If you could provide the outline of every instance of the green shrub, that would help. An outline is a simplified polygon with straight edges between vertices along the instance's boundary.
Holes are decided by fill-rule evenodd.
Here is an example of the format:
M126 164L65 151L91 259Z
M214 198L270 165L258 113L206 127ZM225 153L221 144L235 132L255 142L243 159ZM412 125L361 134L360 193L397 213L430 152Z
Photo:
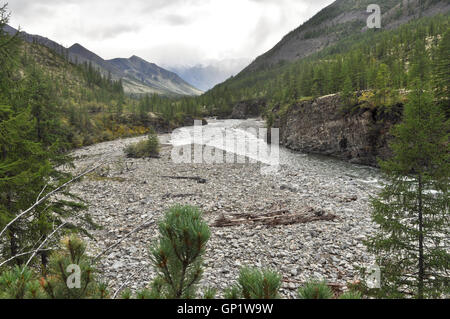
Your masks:
M161 295L165 297L174 299L187 298L194 298L196 294L196 286L202 275L202 257L205 251L206 244L210 237L210 231L208 226L202 219L202 214L197 208L189 206L180 206L178 205L171 208L166 214L164 219L159 225L159 242L151 248L151 259L159 277L156 279L162 281L161 291Z
M217 289L209 287L207 287L203 292L203 299L216 299Z
M127 157L132 158L159 158L160 147L159 140L156 134L149 134L147 139L131 145L127 146L124 150Z
M241 269L238 281L242 296L246 299L275 299L279 297L279 290L281 287L281 275L273 271L267 270L260 271L259 269L245 267Z
M157 277L157 278L153 280L150 286L150 289L148 288L143 289L137 292L136 297L137 295L137 299L160 299L164 298L163 292L164 286L165 285L164 281L161 277Z
M50 256L48 272L46 278L42 280L41 284L48 297L52 299L107 299L109 295L105 285L98 282L95 276L96 270L92 265L89 257L85 254L86 250L86 245L78 238L74 236L62 240L65 250L54 253ZM70 273L69 265L77 265L80 269L80 287L69 288L68 284Z
M124 289L120 295L120 298L126 300L128 300L132 298L132 293L130 288L125 288L127 289Z
M360 292L354 291L349 291L339 296L339 299L362 299L362 296Z
M298 293L300 299L331 299L335 296L334 295L332 291L325 282L312 282L308 283L304 286L299 288Z
M37 299L44 298L44 294L42 290L38 281L34 277L32 271L28 268L24 269L18 266L17 266L11 270L3 272L0 277L0 299Z
M228 288L224 291L224 295L225 299L238 299L242 298L241 290L239 286L237 285L235 285Z

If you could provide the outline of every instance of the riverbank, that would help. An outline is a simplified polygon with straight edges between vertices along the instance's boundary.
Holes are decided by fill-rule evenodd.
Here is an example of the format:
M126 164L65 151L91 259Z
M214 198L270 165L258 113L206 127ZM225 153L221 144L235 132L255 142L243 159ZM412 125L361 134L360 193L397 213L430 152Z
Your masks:
M220 291L236 281L240 267L245 265L271 268L283 274L285 280L282 291L283 297L295 297L295 291L301 282L316 278L343 285L359 278L358 266L370 266L375 260L367 253L362 241L375 229L370 219L368 200L377 191L377 183L366 174L361 174L358 166L296 154L298 161L295 168L283 164L276 175L261 175L261 164L176 164L172 162L168 135L161 135L162 148L160 159L126 159L122 148L144 137L105 142L74 151L76 169L90 166L101 159L107 158L109 164L71 187L72 192L87 200L93 219L104 228L92 232L96 240L87 240L90 253L94 255L122 239L121 243L101 257L98 264L102 277L114 291L127 281L127 286L134 290L145 287L155 276L149 260L149 246L157 239L157 222L168 208L178 203L198 206L204 213L204 217L211 226L212 235L207 247L205 262L205 272L201 283L202 287L214 287ZM268 213L304 216L291 225L271 225L255 222L245 222L234 226L214 227L218 220L235 220L237 216L261 215L265 217ZM165 176L187 176L204 178L207 183L199 183L195 180L170 179ZM143 229L126 237L129 232L142 225ZM322 216L334 216L331 220Z

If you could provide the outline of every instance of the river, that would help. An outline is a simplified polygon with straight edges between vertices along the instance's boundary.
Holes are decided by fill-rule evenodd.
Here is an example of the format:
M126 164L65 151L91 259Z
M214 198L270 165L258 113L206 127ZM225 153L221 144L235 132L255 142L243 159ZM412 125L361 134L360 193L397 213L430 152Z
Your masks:
M216 148L239 155L245 156L268 165L281 165L290 170L304 171L313 168L329 178L338 175L344 174L354 178L365 183L378 185L381 179L380 171L376 168L350 163L341 160L326 156L311 154L306 154L290 150L282 146L277 149L278 155L276 159L269 156L272 146L263 138L264 134L260 134L259 130L264 128L264 121L258 119L236 120L238 119L224 120L208 119L208 124L202 127L198 126L183 127L175 131L171 136L169 143L176 147L192 144L199 144ZM268 170L270 171L277 172L277 170Z

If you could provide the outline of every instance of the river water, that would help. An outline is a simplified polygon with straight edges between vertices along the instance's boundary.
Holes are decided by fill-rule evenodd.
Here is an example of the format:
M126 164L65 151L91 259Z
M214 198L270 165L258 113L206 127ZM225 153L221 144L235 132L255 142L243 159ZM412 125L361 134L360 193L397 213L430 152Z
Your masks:
M285 169L292 171L299 171L308 172L312 170L317 174L330 178L334 176L343 176L350 177L361 182L377 187L381 179L380 169L350 163L337 159L326 156L306 154L298 152L292 151L282 146L278 147L267 143L265 138L264 121L258 119L238 120L221 120L209 119L207 126L194 126L184 127L177 130L171 135L170 142L174 147L181 147L185 145L196 144L203 145L239 155L265 164L269 167L276 168L278 164ZM275 173L279 170L269 168L268 172Z

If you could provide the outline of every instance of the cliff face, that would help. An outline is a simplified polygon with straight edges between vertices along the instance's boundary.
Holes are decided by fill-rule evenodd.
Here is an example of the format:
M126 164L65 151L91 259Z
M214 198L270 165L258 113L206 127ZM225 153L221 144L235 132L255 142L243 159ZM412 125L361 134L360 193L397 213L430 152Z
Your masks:
M253 100L250 100L238 102L234 107L231 116L232 119L245 119L249 118L258 117L261 115L262 111L266 106L266 101L263 99L257 99Z
M377 166L377 158L387 159L391 154L388 144L390 137L389 132L391 127L400 121L402 108L401 106L394 107L389 114L376 110L360 107L352 112L344 112L340 95L331 95L312 100L299 102L282 111L276 108L272 110L274 119L272 127L280 129L280 144L293 150L309 153L328 155L359 164Z

